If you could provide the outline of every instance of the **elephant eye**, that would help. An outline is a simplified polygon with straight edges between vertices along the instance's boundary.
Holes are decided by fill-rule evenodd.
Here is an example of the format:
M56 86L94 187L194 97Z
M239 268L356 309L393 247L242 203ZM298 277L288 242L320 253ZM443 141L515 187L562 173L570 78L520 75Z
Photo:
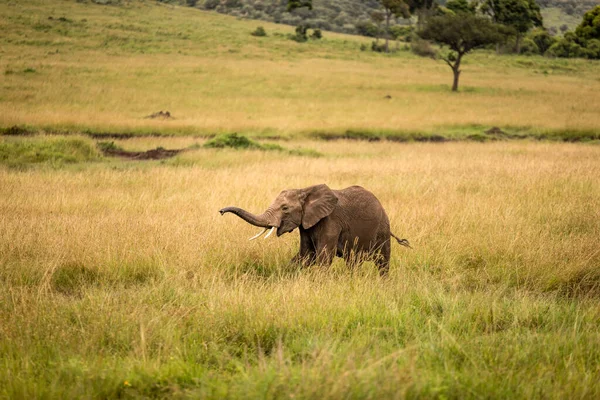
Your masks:
M286 205L282 205L281 209L283 210L281 211L286 211L290 208Z

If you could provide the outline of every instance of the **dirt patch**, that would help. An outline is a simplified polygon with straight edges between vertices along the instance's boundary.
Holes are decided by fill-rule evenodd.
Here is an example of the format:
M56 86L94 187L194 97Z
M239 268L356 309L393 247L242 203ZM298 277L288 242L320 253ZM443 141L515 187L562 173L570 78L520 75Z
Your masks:
M487 135L496 139L523 139L527 138L527 135L522 135L510 133L504 131L498 127L493 127L483 132Z
M139 135L135 135L131 133L106 132L82 132L86 135L94 139L128 139L136 137L140 137ZM157 134L149 134L144 136L154 137L158 137L163 135Z
M485 131L486 134L491 135L506 135L506 132L505 132L501 129L498 127L493 127Z
M174 119L169 111L165 111L163 112L162 110L158 112L156 112L145 117L143 118L148 119L164 119L162 120Z
M170 150L160 147L151 150L138 152L139 151L128 151L113 145L108 144L99 144L99 147L105 156L119 157L134 160L157 160L171 158L187 149L174 149Z
M328 141L347 140L356 141L380 142L382 138L374 134L366 132L354 131L347 131L344 133L328 133L318 132L313 134L313 136L321 140Z

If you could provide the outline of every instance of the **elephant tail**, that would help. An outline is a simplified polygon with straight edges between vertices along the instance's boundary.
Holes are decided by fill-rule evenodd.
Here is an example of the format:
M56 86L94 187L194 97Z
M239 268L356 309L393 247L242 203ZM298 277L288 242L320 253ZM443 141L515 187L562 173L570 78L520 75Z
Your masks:
M412 249L408 240L406 239L401 239L397 237L397 236L392 233L391 232L391 236L395 238L400 245L407 247Z

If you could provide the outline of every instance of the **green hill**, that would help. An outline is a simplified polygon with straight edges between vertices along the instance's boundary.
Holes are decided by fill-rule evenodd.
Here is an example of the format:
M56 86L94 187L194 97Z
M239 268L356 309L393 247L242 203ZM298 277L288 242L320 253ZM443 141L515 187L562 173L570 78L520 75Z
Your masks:
M297 10L291 13L286 11L287 0L264 1L260 0L190 0L182 1L174 0L178 2L206 10L213 10L221 13L243 18L254 19L291 25L296 25L301 22L307 23L317 28L332 31L355 34L365 33L360 27L370 20L370 15L375 11L381 11L380 3L376 0L357 1L353 0L317 0L313 2L314 7L312 11L305 9ZM544 17L548 19L547 28L554 27L559 32L561 25L566 25L572 30L581 19L582 15L596 5L600 4L600 0L538 0L538 4L542 7ZM439 4L445 4L447 0L440 0ZM408 23L400 19L398 23Z
M477 134L496 126L513 133L544 135L569 132L594 132L597 128L598 95L597 62L518 56L500 56L484 50L465 57L460 94L450 94L451 73L443 62L414 56L402 42L391 45L400 51L388 55L367 51L372 39L327 32L324 39L298 43L289 39L294 27L263 22L267 37L251 36L258 23L209 12L148 1L130 1L116 7L62 0L52 1L32 0L25 3L0 2L1 56L0 127L7 128L15 125L50 131L73 132L179 134L211 135L222 132L274 136L316 135L391 136L414 139L431 134L448 138ZM159 111L170 111L172 119L145 118Z

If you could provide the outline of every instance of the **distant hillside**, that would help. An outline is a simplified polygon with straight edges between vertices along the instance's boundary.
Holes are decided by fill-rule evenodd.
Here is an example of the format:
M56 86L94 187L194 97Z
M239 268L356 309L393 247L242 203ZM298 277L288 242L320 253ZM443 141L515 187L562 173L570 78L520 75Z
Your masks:
M543 8L558 8L568 15L573 16L581 17L587 11L600 4L600 0L537 0L537 3Z
M202 9L211 10L231 15L245 18L263 20L271 22L287 24L295 26L301 22L309 23L313 27L325 30L347 33L358 33L356 25L370 20L371 13L381 8L377 0L315 0L313 4L314 10L300 9L290 12L286 11L287 0L198 0L195 6Z
M213 11L241 18L267 21L295 26L302 22L308 23L312 27L324 30L344 33L372 35L373 31L367 26L372 24L371 16L374 11L381 11L379 0L313 0L314 10L300 9L290 12L286 11L287 0L155 0L159 2L183 5ZM561 27L573 30L580 21L584 13L600 3L600 0L537 0L545 20L545 26L555 32L561 32ZM80 2L90 2L102 4L115 4L124 3L131 0L76 0ZM407 20L400 19L392 23L403 24L410 24ZM438 3L444 5L447 0L438 0Z
M291 13L286 11L287 0L171 0L182 2L188 5L207 10L213 10L221 13L239 17L293 25L296 25L302 21L309 23L314 27L326 30L347 33L364 33L359 27L370 20L371 13L381 9L378 0L313 0L314 9L310 11L305 9L297 10ZM554 27L558 30L563 25L567 25L570 30L580 21L582 15L596 5L600 4L600 0L538 0L538 4L542 7L544 14L549 16L548 27ZM401 25L409 21L398 20ZM438 3L445 4L447 0L442 0Z

